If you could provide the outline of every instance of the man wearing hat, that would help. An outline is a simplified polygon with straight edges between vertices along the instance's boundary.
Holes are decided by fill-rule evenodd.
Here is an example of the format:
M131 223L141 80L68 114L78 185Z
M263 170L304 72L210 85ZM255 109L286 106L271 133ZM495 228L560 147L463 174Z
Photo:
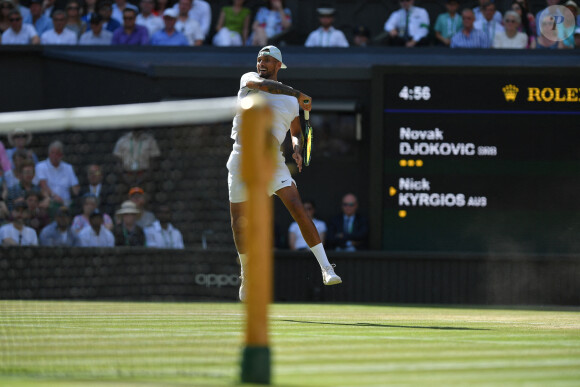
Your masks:
M40 246L58 246L75 247L80 246L80 241L76 233L71 230L71 216L69 208L64 205L57 210L55 217L55 221L43 228L40 234Z
M81 247L114 247L115 243L115 239L112 233L103 226L103 213L96 209L89 215L89 226L86 226L78 235Z
M365 47L369 45L370 36L370 32L368 28L366 26L362 25L357 25L353 30L353 46L361 47Z
M155 216L152 212L145 209L147 198L145 193L143 189L139 187L134 187L130 189L128 196L131 201L135 204L140 212L137 218L137 225L144 229L150 226L157 220Z
M172 8L167 8L163 14L163 20L165 28L155 33L151 38L150 44L154 46L189 46L189 41L185 35L175 29L176 21L177 23L178 12Z
M2 246L34 246L38 245L38 238L35 230L25 225L25 222L28 216L27 202L23 199L19 199L14 202L13 209L11 213L12 218L12 222L1 227L0 228L0 242Z
M53 24L51 19L43 13L42 0L30 0L30 15L24 18L24 23L32 24L35 28L38 34L41 35L45 32L53 28Z
M143 229L137 225L137 218L140 212L135 203L128 199L127 201L123 202L120 209L116 213L118 224L114 227L113 232L115 239L115 246L145 246L145 235Z
M24 150L33 159L35 166L38 162L38 158L34 152L26 147L29 146L32 140L32 134L29 132L21 128L17 128L8 134L8 141L12 148L6 151L8 157L11 162L13 161L13 155L19 150Z
M102 16L96 13L91 16L89 23L91 28L83 34L80 38L79 45L111 45L113 33L103 28L104 24L104 21Z
M334 28L333 25L335 12L335 8L324 7L326 8L318 8L317 11L319 17L320 27L316 30L310 33L305 43L305 47L349 47L349 44L343 32Z
M278 144L282 144L290 129L294 153L293 157L300 173L302 169L302 133L298 107L311 111L311 97L278 81L277 77L279 70L288 68L282 61L282 54L276 46L266 46L259 51L256 66L257 72L248 72L241 77L238 97L239 101L251 94L259 94L268 101L269 106L275 112L271 132ZM339 276L334 273L333 266L329 263L317 229L305 210L295 183L285 162L283 154L278 152L273 179L268 190L269 195L277 194L300 227L304 238L320 264L324 285L333 285L342 282ZM243 242L243 236L245 220L242 214L244 203L247 199L246 189L240 173L241 154L243 149L239 136L242 125L240 112L234 117L231 137L234 141L233 148L227 163L231 222L233 234L241 265L241 284L239 292L240 300L245 301L245 269L247 262L246 248Z

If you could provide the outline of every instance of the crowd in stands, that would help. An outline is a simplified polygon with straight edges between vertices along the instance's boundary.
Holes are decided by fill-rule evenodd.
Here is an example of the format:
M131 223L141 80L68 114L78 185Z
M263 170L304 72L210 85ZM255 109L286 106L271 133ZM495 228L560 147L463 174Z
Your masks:
M171 224L171 208L160 202L155 215L146 209L146 196L143 188L126 184L147 184L147 171L152 163L150 159L160 155L155 139L151 136L135 130L119 139L114 149L119 165L119 172L126 178L114 187L109 186L103 179L101 166L93 164L88 166L85 186L80 185L74 167L65 161L64 145L59 141L52 142L48 148L48 159L40 161L28 147L33 136L22 129L16 129L8 135L8 141L12 148L6 149L0 140L0 246L47 246L92 247L141 246L161 248L184 249L182 233ZM115 203L115 191L124 191L127 199L119 204ZM123 169L123 165L128 165L128 170Z
M59 7L55 0L28 0L28 8L16 0L0 0L0 43L4 45L26 44L60 45L139 45L166 46L197 46L205 44L220 46L265 45L292 27L292 13L283 0L268 0L254 12L245 6L245 0L232 0L231 5L222 7L217 20L212 20L211 6L206 0L143 0L131 2L123 0L70 0ZM350 43L343 31L333 26L336 10L330 6L317 8L320 27L309 33L304 45L308 47L336 47L365 46L373 43L409 47L436 45L454 48L572 48L580 46L580 18L578 4L573 0L546 0L546 6L562 5L574 16L557 23L543 9L534 14L527 0L513 0L509 9L498 9L493 0L479 0L479 5L473 8L459 5L458 0L445 0L447 12L430 16L426 9L415 5L415 0L399 0L399 9L387 15L383 33L371 39L368 26L355 26ZM209 31L213 24L216 31ZM437 20L431 25L430 19Z

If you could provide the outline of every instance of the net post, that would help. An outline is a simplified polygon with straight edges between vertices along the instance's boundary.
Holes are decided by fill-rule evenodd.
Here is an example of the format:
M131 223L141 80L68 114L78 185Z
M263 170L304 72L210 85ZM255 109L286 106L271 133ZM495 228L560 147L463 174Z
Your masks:
M271 360L268 336L268 313L267 309L272 297L272 214L273 210L272 199L267 196L267 187L273 175L275 163L270 131L273 115L265 99L257 94L245 98L241 101L242 115L241 141L243 145L242 160L242 177L246 184L248 198L244 210L247 221L246 229L243 234L247 237L244 242L248 253L247 283L245 346L242 354L241 371L241 383L271 384Z

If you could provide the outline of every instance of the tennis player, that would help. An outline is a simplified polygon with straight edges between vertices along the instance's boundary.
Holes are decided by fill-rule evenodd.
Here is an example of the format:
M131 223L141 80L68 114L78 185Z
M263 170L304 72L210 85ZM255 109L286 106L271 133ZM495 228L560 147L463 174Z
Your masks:
M259 51L257 59L257 72L248 72L241 77L238 101L254 93L260 93L268 102L273 112L272 134L280 146L284 141L287 131L291 132L294 159L301 173L302 168L301 135L301 125L299 115L299 107L311 111L311 97L277 81L278 70L285 68L280 50L274 46L266 46ZM315 226L305 210L295 183L280 151L277 155L277 164L274 176L269 188L269 195L277 194L298 224L304 238L320 265L324 284L329 285L340 284L342 280L334 271L327 257L319 235ZM242 181L240 172L242 146L240 142L241 112L234 117L231 137L235 142L227 164L231 222L233 234L241 265L241 283L239 291L240 300L245 301L245 268L247 264L247 257L242 235L244 228L241 220L243 203L247 200L245 185Z

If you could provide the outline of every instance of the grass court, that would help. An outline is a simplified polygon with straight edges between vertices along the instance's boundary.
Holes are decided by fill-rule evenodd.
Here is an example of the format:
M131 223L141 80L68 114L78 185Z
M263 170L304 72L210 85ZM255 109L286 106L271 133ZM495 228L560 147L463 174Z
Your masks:
M580 386L580 308L537 308L533 309L329 304L275 304L270 307L273 386L443 386L454 385L487 386ZM239 386L239 363L243 343L244 307L237 303L168 303L0 301L0 386Z

